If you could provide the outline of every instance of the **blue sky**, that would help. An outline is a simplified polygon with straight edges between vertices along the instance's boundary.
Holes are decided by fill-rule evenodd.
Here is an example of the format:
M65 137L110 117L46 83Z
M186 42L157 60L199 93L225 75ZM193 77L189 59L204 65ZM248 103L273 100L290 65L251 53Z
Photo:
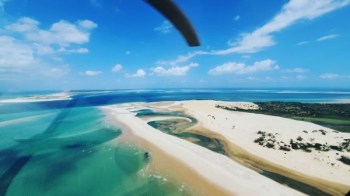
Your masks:
M348 88L350 83L350 0L271 0L267 1L255 0L223 0L219 1L205 0L175 0L193 23L201 42L201 47L188 47L184 40L166 19L141 0L0 0L0 90L49 90L155 88L209 88L213 87L230 88L269 88L274 87L299 88L316 87L339 88Z

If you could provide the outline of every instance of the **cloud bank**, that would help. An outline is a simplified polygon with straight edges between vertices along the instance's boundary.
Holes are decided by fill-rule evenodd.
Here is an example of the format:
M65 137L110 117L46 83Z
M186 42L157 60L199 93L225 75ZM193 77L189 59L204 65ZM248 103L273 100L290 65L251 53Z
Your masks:
M276 62L270 59L266 59L266 60L256 62L252 65L250 66L243 63L229 62L214 68L209 71L209 74L213 75L230 74L250 74L258 72L268 71L280 69Z
M162 66L158 66L152 69L153 73L157 75L164 76L183 76L187 75L188 71L192 70L191 69L200 66L196 63L190 63L190 64L183 66L173 66L169 68L165 68Z
M88 49L80 46L89 42L91 30L97 27L97 24L89 20L80 20L74 23L62 20L52 24L48 29L44 29L40 28L40 24L37 20L27 17L22 17L15 22L4 27L0 36L0 74L5 75L11 73L22 73L29 72L39 74L46 72L53 72L68 73L66 66L58 65L54 59L61 59L58 55L63 54L80 53L78 54L89 53ZM59 71L63 67L63 69Z
M270 21L264 25L258 28L254 31L250 33L243 34L237 42L233 43L231 48L225 50L215 51L213 52L216 54L222 55L234 53L254 53L260 51L265 48L276 44L273 38L273 34L278 32L300 21L305 20L312 20L318 17L337 9L341 8L350 4L350 0L291 0L283 6L281 11Z

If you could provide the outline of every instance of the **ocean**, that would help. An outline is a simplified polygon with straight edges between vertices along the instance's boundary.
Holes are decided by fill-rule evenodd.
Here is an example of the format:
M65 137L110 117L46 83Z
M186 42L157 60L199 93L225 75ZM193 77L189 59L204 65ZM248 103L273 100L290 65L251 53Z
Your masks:
M114 104L133 102L145 102L168 101L195 100L211 100L234 101L262 102L269 101L282 101L291 102L314 103L350 103L350 90L340 89L267 89L263 90L255 89L160 89L156 90L108 90L102 91L98 90L92 91L78 91L56 92L52 91L36 92L4 92L0 94L0 115L0 119L8 117L13 113L24 113L34 111L40 111L60 109L70 107L68 97L75 101L74 107L93 107ZM58 99L64 96L65 99Z
M145 150L119 140L124 132L117 127L112 127L105 122L104 114L97 106L134 102L174 101L187 100L202 100L245 101L253 102L268 101L281 101L311 103L333 103L350 102L350 90L338 89L327 90L323 89L267 89L263 90L255 89L159 89L153 90L78 91L56 92L51 91L16 93L3 92L0 96L0 195L100 195L192 195L192 190L184 188L183 184L171 181L167 177L150 170L148 166L149 159Z

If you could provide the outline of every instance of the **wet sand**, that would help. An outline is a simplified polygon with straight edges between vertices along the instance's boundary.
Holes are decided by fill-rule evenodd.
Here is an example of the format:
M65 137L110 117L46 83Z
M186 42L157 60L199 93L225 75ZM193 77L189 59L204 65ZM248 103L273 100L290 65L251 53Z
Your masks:
M221 105L233 107L239 107L243 109L256 107L256 105L251 103L217 102L215 101L186 101L181 103L185 113L196 118L199 122L193 129L208 135L212 134L224 141L230 153L230 157L253 169L261 169L283 175L288 177L315 187L327 193L334 195L344 195L350 190L350 186L346 182L350 182L350 166L342 163L338 160L341 155L350 154L347 152L334 152L336 151L321 152L313 151L308 153L300 150L299 151L293 150L288 152L275 149L265 148L255 143L254 140L260 136L256 133L261 130L270 132L278 135L278 139L287 143L290 139L294 139L300 136L304 138L311 138L316 142L327 142L334 145L338 144L345 138L350 138L350 134L346 133L340 133L333 130L310 123L277 117L250 113L229 111L214 107L217 105ZM321 129L327 131L327 136L317 132L312 131Z
M174 173L180 181L184 181L206 195L226 195L247 194L251 195L256 194L301 195L303 194L271 180L223 155L214 152L183 140L163 133L156 129L148 125L146 121L136 117L134 113L128 112L138 107L134 104L129 105L125 104L123 105L102 107L106 114L123 125L123 130L130 130L135 137L142 146L149 148L152 155L152 165L163 170L167 170Z

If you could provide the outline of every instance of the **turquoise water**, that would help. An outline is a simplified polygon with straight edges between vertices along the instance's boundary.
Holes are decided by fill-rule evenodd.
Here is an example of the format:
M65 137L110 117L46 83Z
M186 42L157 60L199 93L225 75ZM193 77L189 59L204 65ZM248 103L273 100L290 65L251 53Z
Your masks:
M155 112L149 109L145 109L136 111L136 116L140 117L159 116L182 117L186 118L189 120L181 119L161 120L148 122L149 125L165 133L181 138L194 143L198 145L202 146L220 154L227 155L227 153L224 148L224 146L221 141L217 139L212 137L208 137L194 132L194 130L188 131L186 129L194 125L198 122L195 118L188 116L180 112Z
M161 195L165 194L182 195L186 195L186 192L182 192L175 184L158 178L154 175L150 175L146 166L148 161L144 158L144 152L135 148L121 145L113 148L104 144L98 147L84 151L78 150L70 150L65 153L57 153L51 156L45 155L38 155L29 162L16 177L8 190L7 195L55 195L59 196L64 195Z
M72 91L67 93L71 95L72 100L26 103L0 103L0 195L132 195L194 195L195 191L188 189L183 190L181 184L168 180L161 175L149 170L148 167L152 160L152 155L142 149L122 143L118 140L123 133L118 129L105 124L103 114L95 106L141 101L145 102L158 101L171 101L197 99L209 99L229 101L281 101L318 102L334 102L350 100L350 90L323 89L299 90L273 89L262 90L246 89L169 89L167 90L149 90L139 91L135 90L113 91ZM195 133L183 132L177 129L173 134L181 138L188 140L217 152L225 154L223 145L218 141ZM170 133L169 126L180 127L189 125L182 121L164 122L158 123L154 122L153 126L157 126ZM2 94L0 100L31 96L44 95L46 92L32 93ZM140 111L144 115L154 115L150 110ZM182 116L180 113L163 114L158 115ZM193 124L197 121L190 118Z
M182 189L180 185L148 169L151 158L150 153L129 144L122 143L118 139L122 133L120 129L112 127L104 123L103 112L93 107L78 107L72 108L31 111L25 111L8 115L0 113L0 195L14 196L31 195L112 195L190 195L189 191Z

